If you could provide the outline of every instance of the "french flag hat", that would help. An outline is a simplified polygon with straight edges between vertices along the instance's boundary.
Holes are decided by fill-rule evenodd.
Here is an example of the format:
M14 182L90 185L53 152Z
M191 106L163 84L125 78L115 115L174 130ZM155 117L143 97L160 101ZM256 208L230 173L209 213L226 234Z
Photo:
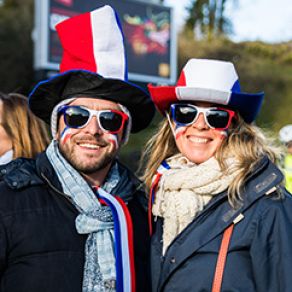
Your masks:
M237 73L233 64L229 62L217 60L203 59L190 59L185 65L175 86L154 86L149 83L148 88L153 101L159 111L163 114L167 111L172 103L183 102L190 101L188 102L200 101L223 105L238 112L245 121L245 122L250 123L254 121L259 111L263 101L264 92L254 93L245 93L241 91Z
M78 97L90 97L98 99L104 99L119 103L126 107L130 112L132 119L132 127L131 132L135 133L147 127L154 115L155 108L148 93L141 88L127 81L127 66L122 29L117 15L111 6L106 5L93 11L72 17L61 22L56 27L63 49L63 55L60 67L60 73L47 80L39 82L29 95L29 104L31 109L36 115L50 125L50 116L55 106L65 100Z

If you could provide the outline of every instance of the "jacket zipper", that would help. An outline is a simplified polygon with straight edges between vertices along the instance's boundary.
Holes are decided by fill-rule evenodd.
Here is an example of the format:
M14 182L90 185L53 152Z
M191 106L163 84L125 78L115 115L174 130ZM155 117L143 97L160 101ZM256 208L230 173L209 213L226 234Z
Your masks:
M43 173L42 171L41 173L41 177L46 181L48 185L52 190L65 197L70 203L71 204L74 206L73 201L69 196L62 192L53 185L50 181Z

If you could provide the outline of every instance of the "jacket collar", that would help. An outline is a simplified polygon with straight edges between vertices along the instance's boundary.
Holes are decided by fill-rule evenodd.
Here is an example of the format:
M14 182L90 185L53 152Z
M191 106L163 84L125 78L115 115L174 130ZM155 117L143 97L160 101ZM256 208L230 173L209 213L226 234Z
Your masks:
M274 187L278 185L282 182L284 178L283 174L276 165L271 162L267 156L264 156L258 163L255 167L254 171L248 177L246 181L242 196L243 200L236 209L235 213L241 212L246 209L257 200L261 197L267 192ZM212 208L223 200L227 200L227 192L225 191L220 194L214 197L207 206L205 210ZM232 209L230 205L230 209Z

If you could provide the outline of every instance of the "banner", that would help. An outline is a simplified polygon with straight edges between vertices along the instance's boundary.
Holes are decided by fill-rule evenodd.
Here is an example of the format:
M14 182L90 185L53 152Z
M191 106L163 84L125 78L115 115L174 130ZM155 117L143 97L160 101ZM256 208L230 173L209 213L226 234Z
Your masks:
M104 5L110 5L117 11L123 28L128 64L129 79L134 81L160 83L174 83L176 78L176 34L174 29L172 8L150 3L140 2L128 0L95 0L36 0L36 14L35 65L35 70L58 70L59 63L62 57L62 49L55 29L55 25L66 18L82 13L93 10Z

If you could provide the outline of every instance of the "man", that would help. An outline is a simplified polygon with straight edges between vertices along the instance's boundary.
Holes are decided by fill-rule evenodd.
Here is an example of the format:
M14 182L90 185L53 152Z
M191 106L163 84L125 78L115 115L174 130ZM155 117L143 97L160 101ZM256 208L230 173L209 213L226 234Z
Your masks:
M139 189L140 184L130 171L119 163L116 157L122 144L126 143L130 132L137 132L145 128L150 122L154 113L154 108L147 94L140 88L126 81L126 67L124 55L123 38L114 12L111 7L105 6L90 13L86 13L64 21L57 26L64 52L59 74L48 80L39 83L30 94L30 107L37 116L51 125L53 140L46 150L35 160L16 160L1 170L3 180L0 185L0 291L18 292L115 291L148 291L148 232L145 193Z

